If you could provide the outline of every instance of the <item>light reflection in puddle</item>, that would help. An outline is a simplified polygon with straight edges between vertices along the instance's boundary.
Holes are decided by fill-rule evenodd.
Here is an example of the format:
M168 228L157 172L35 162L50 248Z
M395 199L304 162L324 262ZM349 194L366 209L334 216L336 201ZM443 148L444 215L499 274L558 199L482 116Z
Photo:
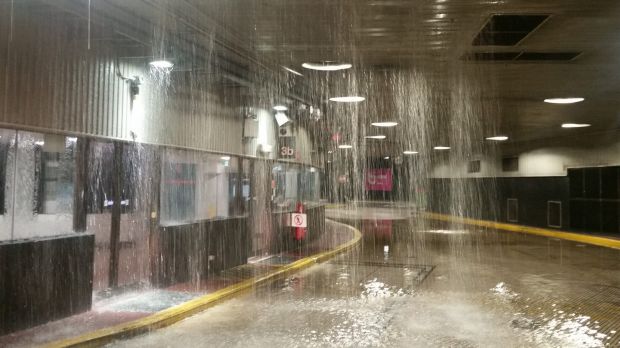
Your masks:
M419 231L423 233L442 234L468 234L471 232L467 230L458 230L440 229L432 229L428 230L425 230Z

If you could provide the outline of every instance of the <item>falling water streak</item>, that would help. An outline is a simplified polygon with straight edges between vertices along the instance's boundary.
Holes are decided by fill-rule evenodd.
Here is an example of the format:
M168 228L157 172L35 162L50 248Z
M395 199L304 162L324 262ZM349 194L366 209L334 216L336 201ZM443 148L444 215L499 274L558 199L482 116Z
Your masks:
M14 17L13 19L14 13L14 0L11 0L10 9L10 18L9 37L9 43L11 43L13 38L13 29Z
M11 239L14 239L15 221L15 216L16 194L15 194L17 182L17 170L18 148L19 138L18 133L19 132L15 131L15 135L14 142L15 140L14 160L13 167L14 165L12 192L13 190L12 199L12 204L11 208L12 212L11 227Z
M89 51L91 47L91 0L88 0L88 32L87 45Z

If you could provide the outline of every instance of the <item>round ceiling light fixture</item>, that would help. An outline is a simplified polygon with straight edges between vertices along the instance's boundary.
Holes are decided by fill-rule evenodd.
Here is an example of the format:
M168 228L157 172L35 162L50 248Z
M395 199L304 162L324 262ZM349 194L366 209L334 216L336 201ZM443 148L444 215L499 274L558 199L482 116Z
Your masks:
M383 122L375 122L371 123L372 126L381 127L393 127L399 125L397 124L399 123L390 121L387 121Z
M402 152L404 153L402 154L409 155L418 154L418 151L415 151L407 150Z
M329 98L330 101L346 103L354 103L361 102L365 100L365 97L357 96L344 96L340 97L335 97Z
M347 63L343 63L331 61L323 61L321 62L307 62L302 64L302 67L312 70L323 71L335 71L348 69L352 67L352 64Z
M580 128L589 127L592 125L583 123L584 124L576 123L563 123L561 127L564 128Z
M581 102L585 100L584 98L578 97L576 98L549 98L544 100L545 103L558 104L572 104Z
M350 149L354 146L351 145L343 144L341 145L339 145L338 148L341 149Z
M386 136L384 135L373 135L369 136L365 136L366 139L374 139L381 140L386 138Z
M490 137L487 137L486 140L497 141L505 141L509 139L509 137L507 136L494 136Z
M150 66L156 69L160 69L165 70L172 69L174 65L173 63L167 60L154 60L149 63Z

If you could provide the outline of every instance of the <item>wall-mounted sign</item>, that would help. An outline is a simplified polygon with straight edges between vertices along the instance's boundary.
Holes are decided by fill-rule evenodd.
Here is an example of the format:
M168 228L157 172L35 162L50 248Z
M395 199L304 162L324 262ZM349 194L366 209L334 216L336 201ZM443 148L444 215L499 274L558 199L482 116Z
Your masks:
M280 137L279 142L278 157L284 159L295 159L297 154L295 138L293 137Z
M288 226L295 227L306 228L307 226L307 216L306 214L298 213L291 213L290 215L289 222Z
M379 169L367 169L365 175L365 189L368 191L392 191L392 170L388 168L383 168Z

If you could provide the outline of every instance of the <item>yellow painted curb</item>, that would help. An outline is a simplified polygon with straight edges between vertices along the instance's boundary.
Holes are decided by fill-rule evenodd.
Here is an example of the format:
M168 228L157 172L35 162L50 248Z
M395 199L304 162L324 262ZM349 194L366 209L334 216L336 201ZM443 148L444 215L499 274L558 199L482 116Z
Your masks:
M435 220L454 222L491 228L520 233L524 233L552 238L562 239L577 242L616 249L620 249L620 239L616 239L590 235L569 232L557 230L552 230L541 228L483 220L452 216L452 215L425 212L420 214L427 218Z
M338 254L351 249L361 240L361 232L353 227L348 225L329 220L335 224L340 225L353 231L354 237L349 241L340 245L334 249L303 258L265 275L256 277L240 282L206 295L191 300L182 304L161 311L149 316L126 323L111 327L102 329L71 338L50 343L47 347L98 347L109 343L115 340L131 337L156 329L168 326L190 316L206 309L222 301L252 288L257 285L274 280L321 262L325 261Z

